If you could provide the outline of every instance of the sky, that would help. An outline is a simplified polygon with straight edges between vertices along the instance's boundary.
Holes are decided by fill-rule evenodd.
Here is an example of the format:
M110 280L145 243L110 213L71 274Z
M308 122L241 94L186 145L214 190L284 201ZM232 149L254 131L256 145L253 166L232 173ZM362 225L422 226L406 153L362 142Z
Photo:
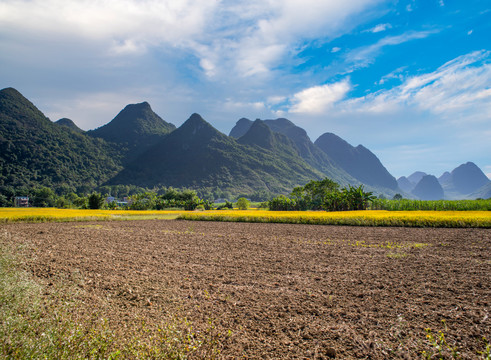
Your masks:
M335 133L353 145L362 144L376 154L391 174L397 177L421 171L438 176L468 161L474 162L491 178L491 1L485 0L247 0L0 0L0 88L15 87L53 121L67 116L84 130L98 128L111 120L128 104L148 101L155 112L165 120L179 126L195 111L226 135L240 118L263 119L287 118L306 130L313 142L325 132Z

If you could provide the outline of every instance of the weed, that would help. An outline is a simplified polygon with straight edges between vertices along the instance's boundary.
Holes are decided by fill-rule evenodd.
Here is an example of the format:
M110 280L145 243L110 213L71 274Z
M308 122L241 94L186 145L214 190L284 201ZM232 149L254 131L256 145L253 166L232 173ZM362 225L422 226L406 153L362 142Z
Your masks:
M399 259L404 258L408 256L406 253L388 253L386 256L390 258Z
M432 350L426 351L422 351L423 358L428 359L436 359L440 360L449 359L462 359L459 350L458 346L454 346L449 343L444 332L448 332L446 321L442 320L444 330L439 330L437 334L434 334L430 328L425 328L426 335L426 339ZM486 360L491 360L491 344L488 343L487 339L483 336L483 341L485 348L483 351L477 351L481 359Z

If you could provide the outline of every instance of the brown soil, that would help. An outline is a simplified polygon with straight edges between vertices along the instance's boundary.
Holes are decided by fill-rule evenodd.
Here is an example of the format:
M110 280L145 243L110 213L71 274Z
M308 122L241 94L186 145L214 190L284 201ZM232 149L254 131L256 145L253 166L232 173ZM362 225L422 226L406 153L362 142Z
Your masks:
M13 224L0 226L20 242L26 242L33 253L27 264L30 271L48 287L61 281L71 283L79 289L77 295L88 311L98 310L115 328L126 329L143 319L147 324L156 323L175 314L185 317L199 329L208 327L210 320L221 335L221 358L335 358L354 359L421 358L421 350L436 351L425 338L425 328L431 328L434 334L443 331L450 346L457 346L463 358L476 359L485 348L483 336L491 341L490 321L491 287L491 231L487 229L418 229L200 222L148 221L73 223Z

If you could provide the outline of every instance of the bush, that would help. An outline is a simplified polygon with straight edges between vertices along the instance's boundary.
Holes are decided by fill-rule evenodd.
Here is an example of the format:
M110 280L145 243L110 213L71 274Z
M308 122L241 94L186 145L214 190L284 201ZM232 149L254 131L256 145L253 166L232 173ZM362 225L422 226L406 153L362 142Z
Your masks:
M101 209L104 203L104 197L99 193L95 193L95 192L88 196L88 203L89 209Z
M227 201L226 200L225 204L221 205L217 207L217 210L221 210L226 208L231 209L233 209L233 204L231 202Z
M250 201L243 197L242 197L238 199L236 204L239 210L246 210L248 209L250 205Z

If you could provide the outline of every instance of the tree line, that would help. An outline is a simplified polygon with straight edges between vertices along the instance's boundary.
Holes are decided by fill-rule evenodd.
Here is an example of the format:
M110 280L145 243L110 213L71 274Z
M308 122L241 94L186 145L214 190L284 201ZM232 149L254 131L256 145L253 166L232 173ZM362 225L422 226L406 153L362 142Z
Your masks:
M0 207L10 207L14 206L16 196L29 197L29 206L38 207L74 208L87 209L118 209L141 210L156 210L172 208L183 208L187 210L193 210L199 207L206 209L211 209L213 202L199 198L196 191L187 189L181 190L169 188L159 194L155 192L145 190L128 196L124 196L125 201L121 201L123 197L119 199L109 195L94 191L88 194L77 194L73 192L59 195L52 189L48 187L33 188L21 187L15 189L12 187L0 187Z
M85 194L77 194L73 192L58 194L50 187L31 188L23 187L17 188L0 186L0 207L14 206L14 199L18 196L29 196L29 206L38 207L47 207L93 209L102 209L157 210L176 208L181 208L187 210L204 209L202 210L233 208L233 203L226 198L221 206L215 207L214 201L200 197L196 191L190 189L160 188L152 191L144 188L131 188L122 186L101 188L100 189L113 191L104 193L95 191ZM365 210L375 198L371 192L365 192L362 185L355 187L351 186L341 189L339 184L327 178L319 181L312 180L303 186L295 187L288 196L280 195L262 203L260 207L272 210L323 210L332 211ZM238 208L246 210L249 206L249 198L247 194L241 194L236 204ZM267 193L257 193L257 198L264 196L269 197Z
M281 195L272 199L268 203L269 210L284 211L293 211L316 210L335 211L366 210L375 197L371 192L365 192L363 186L354 187L350 185L340 190L340 185L329 178L318 181L313 180L303 186L295 187L289 195L290 196Z

